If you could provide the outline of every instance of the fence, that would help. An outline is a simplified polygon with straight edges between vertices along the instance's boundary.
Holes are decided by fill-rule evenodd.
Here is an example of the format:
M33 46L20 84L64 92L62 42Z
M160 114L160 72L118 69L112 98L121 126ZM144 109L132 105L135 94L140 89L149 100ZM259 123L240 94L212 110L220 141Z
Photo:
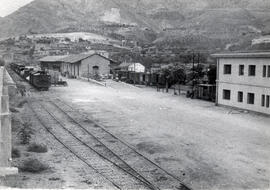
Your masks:
M0 120L1 118L0 125L0 176L10 175L15 174L18 172L17 168L11 168L12 155L11 154L12 149L11 136L12 138L11 129L11 117L9 109L9 89L10 89L15 86L14 83L4 67L0 67Z

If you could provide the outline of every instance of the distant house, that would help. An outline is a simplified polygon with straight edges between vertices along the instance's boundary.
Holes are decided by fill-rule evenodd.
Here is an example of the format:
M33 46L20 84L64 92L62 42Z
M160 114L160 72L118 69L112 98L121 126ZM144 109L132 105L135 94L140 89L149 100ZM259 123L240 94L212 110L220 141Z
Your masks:
M118 67L119 70L124 71L129 71L139 73L144 73L146 68L145 67L145 66L140 63L129 63L123 62L125 63L120 64Z
M96 53L92 53L94 54L84 54L70 55L66 57L61 60L62 62L61 70L62 74L68 75L70 77L75 77L73 78L81 77L85 77L90 76L90 77L98 75L100 76L103 75L109 75L111 70L111 67L115 65L115 62L108 58Z
M66 57L67 57L66 55L64 56L47 56L40 59L39 60L41 69L44 70L52 70L61 72L61 65L63 61L61 60Z

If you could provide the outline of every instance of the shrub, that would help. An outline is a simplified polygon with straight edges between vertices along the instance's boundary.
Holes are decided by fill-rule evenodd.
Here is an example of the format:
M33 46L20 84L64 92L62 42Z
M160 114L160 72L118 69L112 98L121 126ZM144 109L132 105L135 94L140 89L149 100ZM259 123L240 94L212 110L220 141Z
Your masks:
M19 158L21 155L20 150L16 149L17 148L12 148L12 158Z
M10 112L14 113L18 113L19 111L16 109L11 107L10 110Z
M28 103L27 102L26 100L23 100L18 103L18 108L23 108L24 104Z
M39 144L35 143L31 143L33 144L29 145L28 150L27 148L28 152L45 153L48 151L48 150L46 145Z
M27 122L26 122L21 125L23 125L19 132L20 137L21 141L21 144L29 144L30 141L33 134L33 131L31 127L32 126L31 123Z
M29 159L25 161L24 161L20 167L19 168L20 170L24 172L39 173L48 169L49 168L48 165L41 163L39 160L35 159Z
M21 120L18 118L20 117L14 114L12 114L11 116L11 120L12 126L11 124L12 128L12 132L17 132L17 134L20 129L20 126L22 126Z

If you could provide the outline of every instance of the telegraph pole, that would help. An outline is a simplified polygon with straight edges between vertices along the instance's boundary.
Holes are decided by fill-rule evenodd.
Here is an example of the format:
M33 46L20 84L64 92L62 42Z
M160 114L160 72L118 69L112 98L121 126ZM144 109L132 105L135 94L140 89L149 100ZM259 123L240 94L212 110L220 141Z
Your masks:
M200 59L200 53L198 53L197 57L198 55L198 64L197 67L199 71ZM198 78L200 77L198 76L197 76Z
M88 83L89 81L89 76L90 78L89 74L90 76L90 72L89 69L90 71L89 65L88 63L88 73L87 78L88 76Z
M193 72L192 81L193 89L194 87L195 83L194 85L195 73L195 54L193 49L192 54L192 63L193 65L192 70Z
M136 66L134 62L134 86L136 84L135 79L136 81Z

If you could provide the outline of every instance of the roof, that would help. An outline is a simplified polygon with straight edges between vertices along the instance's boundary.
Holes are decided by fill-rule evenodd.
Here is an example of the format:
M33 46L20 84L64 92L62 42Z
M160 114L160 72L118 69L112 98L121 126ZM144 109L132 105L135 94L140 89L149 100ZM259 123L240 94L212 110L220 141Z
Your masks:
M87 58L93 55L94 54L77 54L75 55L70 55L62 59L63 62L74 63L78 62Z
M63 58L67 57L67 55L62 56L64 55L60 56L47 56L40 59L38 60L41 62L58 62L62 61Z
M90 54L78 54L70 55L61 59L62 62L71 63L75 63L83 60L93 56L96 55L97 55L111 62L115 63L116 62L112 60L97 53L94 53Z
M217 85L212 84L200 84L197 86L206 87L213 87Z
M132 63L125 62L121 63L118 67L123 68L124 67L128 67L134 64L139 64L143 65L140 63Z
M215 58L270 58L270 52L235 52L233 53L222 53L212 54L211 56Z

